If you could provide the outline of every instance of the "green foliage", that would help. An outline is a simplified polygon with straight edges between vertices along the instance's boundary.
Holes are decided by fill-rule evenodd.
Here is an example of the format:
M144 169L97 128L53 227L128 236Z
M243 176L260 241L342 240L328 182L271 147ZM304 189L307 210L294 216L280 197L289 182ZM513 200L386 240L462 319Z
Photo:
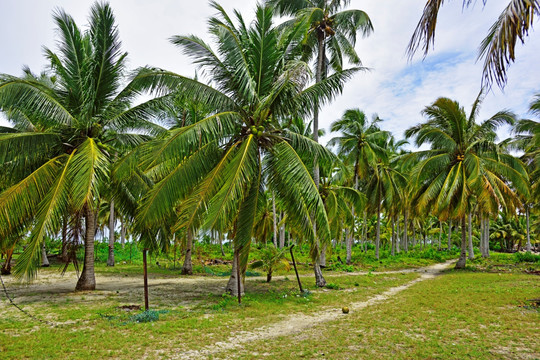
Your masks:
M540 263L540 255L536 255L532 253L526 252L518 252L514 254L517 263L518 262L529 262L533 263L535 262Z
M154 310L150 309L131 316L130 319L131 322L142 323L158 321L159 319L159 315L161 314L165 314L169 312L168 310Z
M327 283L325 287L328 289L337 290L341 289L340 288L339 285L338 285L334 283Z

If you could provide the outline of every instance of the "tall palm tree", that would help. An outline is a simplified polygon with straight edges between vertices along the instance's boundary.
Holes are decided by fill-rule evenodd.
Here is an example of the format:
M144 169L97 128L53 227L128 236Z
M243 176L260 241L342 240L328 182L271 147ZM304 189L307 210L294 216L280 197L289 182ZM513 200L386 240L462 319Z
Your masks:
M471 113L467 116L464 109L455 101L445 98L440 98L424 109L423 114L428 118L426 122L406 130L406 137L414 137L417 147L428 143L432 148L414 153L414 157L420 161L411 173L411 180L416 186L414 202L419 209L431 209L432 213L440 218L456 219L461 222L461 254L455 268L463 268L466 263L466 223L467 217L473 206L471 202L475 195L481 201L485 200L490 204L495 202L498 208L503 207L511 211L521 204L514 190L527 191L527 175L523 162L508 154L500 151L494 142L496 137L495 130L500 124L513 124L515 115L503 110L480 124L475 123L481 101L479 97L474 103Z
M304 54L304 60L316 59L315 82L317 83L329 75L328 65L333 70L338 72L343 71L343 63L344 59L356 66L361 66L361 61L355 49L357 35L367 36L374 30L370 18L363 10L342 10L349 5L350 0L270 0L266 2L276 7L277 14L295 17L285 24L297 26L303 25L302 50ZM313 139L318 143L319 115L319 107L323 104L316 102L313 117ZM315 184L319 185L319 174L316 166L314 172ZM331 59L326 58L328 52Z
M54 17L60 36L58 53L45 49L46 56L51 64L49 80L0 74L0 109L11 118L15 116L23 118L29 129L0 135L0 167L13 170L8 187L0 195L0 232L2 236L20 226L26 226L30 231L25 250L18 259L14 273L27 278L34 277L41 255L41 246L46 235L57 234L62 224L62 218L71 211L85 217L85 256L83 269L76 286L79 291L95 289L94 262L93 253L96 217L99 201L108 183L112 155L115 151L135 145L147 139L141 132L161 130L158 126L149 121L155 106L160 100L151 100L135 107L130 107L130 102L139 92L137 75L123 88L126 54L122 53L118 30L109 4L96 3L91 8L88 30L82 32L72 18L62 10L55 11ZM129 133L134 128L138 133Z
M364 112L359 109L350 109L345 111L342 117L331 125L331 132L341 132L341 136L333 137L328 144L330 146L337 146L337 152L343 159L346 164L350 164L354 166L354 188L359 190L359 180L363 181L367 179L372 170L380 159L387 159L387 154L385 149L380 145L385 143L389 133L380 129L378 124L381 120L376 115L370 123ZM347 263L350 263L352 254L351 251L354 234L347 238Z
M480 45L479 58L484 58L483 77L484 84L488 87L495 81L501 88L507 83L507 69L511 62L515 62L515 46L518 39L523 43L533 25L535 15L540 17L540 0L508 0L508 4L491 27L486 37ZM421 47L426 56L434 43L435 33L439 11L445 0L427 0L422 16L408 45L408 52L411 57ZM469 0L463 0L463 6L467 7L476 2ZM485 5L487 0L482 0Z
M311 254L315 264L319 251L315 240L317 235L323 242L329 241L330 231L324 206L308 168L299 154L306 155L311 163L315 157L328 162L334 155L313 140L281 128L279 120L292 114L303 116L309 115L317 101L328 101L343 87L344 83L358 69L339 71L319 83L306 87L310 73L307 63L296 60L293 45L301 34L298 27L283 32L272 23L273 14L272 7L258 5L254 22L248 27L241 15L237 13L237 23L233 22L221 6L212 2L219 15L209 20L209 29L216 39L217 51L196 36L174 36L171 41L185 50L209 77L210 85L169 72L155 70L163 79L153 85L157 88L179 88L195 100L204 102L215 109L215 113L191 125L170 131L168 136L151 142L131 155L142 159L141 167L156 185L145 195L136 218L141 227L152 227L173 217L176 222L174 229L229 229L229 237L233 238L235 262L227 290L234 293L242 291L242 281L236 275L237 271L244 277L261 190L265 188L273 192L287 214L289 225L301 229L306 239L313 244ZM314 234L311 217L313 213L319 225Z

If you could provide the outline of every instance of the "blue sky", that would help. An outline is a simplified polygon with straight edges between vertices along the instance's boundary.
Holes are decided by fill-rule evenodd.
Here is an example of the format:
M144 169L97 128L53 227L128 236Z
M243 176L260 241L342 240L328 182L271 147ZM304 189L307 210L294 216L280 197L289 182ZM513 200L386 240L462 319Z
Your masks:
M348 83L342 95L322 110L321 126L328 129L331 123L339 118L346 109L358 107L369 114L377 113L385 121L380 125L401 138L405 129L422 121L421 110L442 95L459 101L468 112L480 89L482 63L476 61L478 46L490 27L509 0L490 0L484 9L481 1L472 8L462 10L462 0L446 1L440 15L434 49L425 60L420 53L410 62L405 55L406 46L421 15L425 0L352 0L349 7L367 11L376 29L369 38L358 38L357 49L364 64L371 71L358 74ZM195 70L188 58L167 41L170 36L193 33L207 39L206 21L214 12L205 1L165 0L111 0L119 28L124 50L129 52L129 64L132 68L148 64L192 76ZM52 14L54 8L61 7L74 17L81 27L85 24L91 0L0 0L0 13L4 14L0 26L0 72L20 76L22 65L29 65L34 72L39 72L46 64L42 55L42 46L55 47ZM524 46L518 45L516 63L510 67L508 85L503 92L496 87L486 97L479 118L486 118L500 110L510 109L522 117L528 117L527 107L534 94L540 93L540 68L537 63L540 52L540 38L533 30ZM256 2L252 0L221 0L221 4L228 10L239 9L245 18L251 18ZM326 143L332 135L327 134L321 141ZM507 130L503 129L500 137L508 135Z

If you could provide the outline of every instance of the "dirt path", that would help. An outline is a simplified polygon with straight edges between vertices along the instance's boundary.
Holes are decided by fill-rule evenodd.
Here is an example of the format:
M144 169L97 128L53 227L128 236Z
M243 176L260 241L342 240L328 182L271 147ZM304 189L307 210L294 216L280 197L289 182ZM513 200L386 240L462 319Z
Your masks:
M226 341L216 343L200 350L194 350L182 353L176 359L196 359L207 358L224 351L243 348L246 343L263 340L300 333L322 323L338 319L345 316L340 309L329 309L310 315L298 314L290 316L286 320L275 323L250 332L242 332L225 340ZM388 289L388 290L365 301L350 304L349 311L357 311L378 303L388 300L389 298L419 282L434 278L451 265L455 260L444 263L438 264L415 270L423 274L420 277L406 284ZM398 271L389 273L397 273Z

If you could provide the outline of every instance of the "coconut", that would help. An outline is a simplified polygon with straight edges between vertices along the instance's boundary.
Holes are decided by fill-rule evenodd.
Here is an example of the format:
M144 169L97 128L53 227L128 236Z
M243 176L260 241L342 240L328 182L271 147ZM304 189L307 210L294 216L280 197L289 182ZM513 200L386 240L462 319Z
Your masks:
M347 307L342 307L342 311L344 314L348 314L349 312L349 308Z

